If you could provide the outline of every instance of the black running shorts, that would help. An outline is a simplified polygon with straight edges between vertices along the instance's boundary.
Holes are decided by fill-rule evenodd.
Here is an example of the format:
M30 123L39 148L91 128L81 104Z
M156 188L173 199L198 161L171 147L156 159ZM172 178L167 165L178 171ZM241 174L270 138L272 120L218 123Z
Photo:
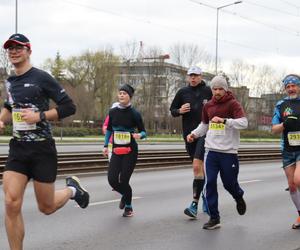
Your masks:
M32 179L36 181L48 183L52 183L56 180L57 170L57 153L55 145L55 141L53 139L49 139L42 141L18 141L15 139L11 139L9 146L9 153L8 157L4 171L8 170L17 172L26 175L28 179Z
M193 158L199 159L203 161L204 159L205 149L204 144L205 146L205 136L201 136L203 137L199 137L198 139L191 143L186 143L186 148L187 152L192 160L195 159Z

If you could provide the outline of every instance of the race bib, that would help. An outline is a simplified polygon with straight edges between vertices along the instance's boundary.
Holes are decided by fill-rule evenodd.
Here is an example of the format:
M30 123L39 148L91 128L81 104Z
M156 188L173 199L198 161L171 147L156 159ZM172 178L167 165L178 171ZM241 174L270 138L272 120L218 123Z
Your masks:
M21 131L36 130L36 123L30 124L24 121L23 120L21 116L21 109L13 109L12 111L13 129L16 131ZM31 110L35 111L34 110L33 107Z
M114 132L114 143L120 145L125 145L130 144L131 140L131 136L130 132L125 132L118 131Z
M217 123L211 122L209 125L209 131L214 135L225 135L225 124L221 123Z
M287 138L288 138L289 145L292 146L300 146L300 131L296 131L292 132L288 132Z

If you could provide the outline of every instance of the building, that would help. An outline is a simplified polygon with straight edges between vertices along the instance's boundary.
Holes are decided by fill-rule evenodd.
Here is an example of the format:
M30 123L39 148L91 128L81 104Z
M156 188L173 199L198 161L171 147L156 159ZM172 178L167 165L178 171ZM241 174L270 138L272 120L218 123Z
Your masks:
M173 64L165 62L164 58L150 58L149 60L135 61L128 61L121 64L120 63L118 79L120 85L123 83L127 83L133 86L136 90L134 101L134 103L143 114L145 122L145 126L152 132L164 131L168 133L175 130L177 131L181 130L180 119L174 119L170 116L169 107L176 93L179 88L186 85L186 78L187 68ZM204 79L209 80L214 76L208 73L204 73Z

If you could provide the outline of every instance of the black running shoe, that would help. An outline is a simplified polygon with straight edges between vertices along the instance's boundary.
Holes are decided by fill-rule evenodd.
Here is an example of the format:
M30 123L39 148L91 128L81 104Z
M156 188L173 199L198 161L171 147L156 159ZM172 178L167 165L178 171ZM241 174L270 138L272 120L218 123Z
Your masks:
M89 202L89 193L80 185L80 181L79 180L76 176L71 176L73 177L67 177L66 180L66 185L69 186L74 187L76 190L75 196L72 198L70 199L74 199L78 204L81 208L85 208L88 206Z
M241 198L237 199L236 202L236 208L239 214L240 215L244 215L246 212L246 204L242 196Z
M221 227L220 220L220 218L210 218L208 222L203 225L203 229L210 230L216 229Z
M123 212L123 217L132 217L133 215L133 211L132 207L125 207L124 214Z
M125 207L125 204L124 197L123 195L120 200L119 207L122 211Z

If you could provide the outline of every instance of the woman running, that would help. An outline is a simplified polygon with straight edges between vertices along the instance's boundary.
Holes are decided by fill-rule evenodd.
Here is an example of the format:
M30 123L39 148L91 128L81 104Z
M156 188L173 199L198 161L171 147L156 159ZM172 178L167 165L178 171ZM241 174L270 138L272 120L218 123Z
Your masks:
M132 190L129 184L130 178L134 170L137 161L138 153L138 147L135 139L142 139L146 137L146 133L142 118L139 112L134 109L131 104L131 99L135 90L129 84L124 84L119 89L118 96L119 104L114 108L109 111L109 120L106 133L103 152L104 156L108 156L108 149L109 139L112 135L113 140L112 141L113 146L112 155L109 163L108 176L108 182L115 191L119 192L122 196L120 201L119 208L124 210L123 217L129 217L133 216L132 201ZM138 133L135 132L137 127Z

